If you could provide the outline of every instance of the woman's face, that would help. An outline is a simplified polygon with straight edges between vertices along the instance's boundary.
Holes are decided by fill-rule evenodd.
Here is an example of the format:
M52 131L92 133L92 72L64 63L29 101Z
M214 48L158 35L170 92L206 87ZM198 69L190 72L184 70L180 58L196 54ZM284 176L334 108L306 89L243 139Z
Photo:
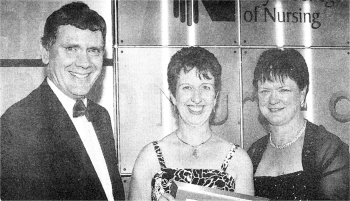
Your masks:
M263 116L268 120L271 125L279 126L288 124L292 119L300 117L301 113L301 104L305 99L305 89L301 91L295 81L294 81L289 78L285 78L283 82L279 80L276 80L272 82L266 80L264 83L258 82L258 98L259 108Z
M211 79L207 79L200 75L200 77L198 76L198 72L196 68L194 68L186 74L182 69L179 75L176 88L176 98L171 94L171 98L174 105L176 105L180 115L180 120L187 124L194 126L199 126L205 123L209 123L209 118L212 111L215 106L216 102L216 97L214 85L214 78L210 72L208 75Z

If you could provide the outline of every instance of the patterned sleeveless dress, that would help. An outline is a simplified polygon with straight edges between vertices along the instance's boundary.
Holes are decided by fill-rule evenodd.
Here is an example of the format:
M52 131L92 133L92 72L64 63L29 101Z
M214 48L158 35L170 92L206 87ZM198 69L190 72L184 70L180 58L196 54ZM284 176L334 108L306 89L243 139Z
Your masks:
M212 169L178 169L167 168L160 148L157 141L154 141L153 144L161 167L161 171L155 174L152 180L151 187L152 187L151 196L152 200L158 200L161 195L165 193L170 193L170 188L172 181L176 181L199 185L202 186L209 187L232 192L235 190L235 182L233 177L226 172L229 163L235 151L239 146L234 144L223 162L220 170Z

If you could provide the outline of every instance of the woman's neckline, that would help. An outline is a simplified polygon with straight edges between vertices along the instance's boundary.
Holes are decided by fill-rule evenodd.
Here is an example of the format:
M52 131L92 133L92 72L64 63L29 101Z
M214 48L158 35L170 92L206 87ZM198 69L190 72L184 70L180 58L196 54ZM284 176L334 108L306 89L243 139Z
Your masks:
M305 170L301 170L294 172L280 175L274 176L254 176L254 178L275 178L288 177L297 176L297 175L305 172Z

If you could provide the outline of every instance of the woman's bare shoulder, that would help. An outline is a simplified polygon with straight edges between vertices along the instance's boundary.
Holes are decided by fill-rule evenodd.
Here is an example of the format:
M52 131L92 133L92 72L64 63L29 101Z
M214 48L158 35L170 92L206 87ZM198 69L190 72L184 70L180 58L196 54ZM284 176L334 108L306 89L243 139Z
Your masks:
M160 140L151 142L144 146L140 152L137 158L137 162L140 161L145 162L143 163L147 162L153 165L154 164L158 165L159 167L157 152L162 152L162 149L166 147L172 140L172 134L169 134Z
M161 143L159 144L172 142L177 139L176 136L175 131L167 135L157 142Z
M229 164L228 168L232 170L234 169L235 170L247 168L251 168L252 167L251 160L249 156L245 150L237 144L235 143L230 142L218 136L217 135L216 140L218 144L217 146L221 148L219 149L225 150L225 154L228 155L232 150L231 156L232 156L230 161Z
M233 169L239 172L244 171L250 172L252 169L252 164L251 160L249 156L245 150L239 146L235 145L231 145L234 146L234 152L231 159L229 166L229 169Z
M214 144L219 147L221 148L219 149L226 150L230 150L233 146L234 144L219 136L215 134L214 136L213 134L213 141L215 142Z
M137 158L136 160L136 164L140 164L138 163L144 164L146 163L151 164L157 161L157 158L154 147L153 142L151 142L143 147L139 153Z

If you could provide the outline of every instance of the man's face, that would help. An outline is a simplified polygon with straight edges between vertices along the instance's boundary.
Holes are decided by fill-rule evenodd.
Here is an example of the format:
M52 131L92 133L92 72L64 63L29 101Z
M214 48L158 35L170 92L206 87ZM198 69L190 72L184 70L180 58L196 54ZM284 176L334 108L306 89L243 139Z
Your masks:
M104 43L101 31L97 31L83 30L70 25L61 25L58 29L56 41L48 51L43 48L43 62L48 65L48 76L59 89L68 96L75 99L84 98L85 96L90 90L100 74L102 69L104 49Z

